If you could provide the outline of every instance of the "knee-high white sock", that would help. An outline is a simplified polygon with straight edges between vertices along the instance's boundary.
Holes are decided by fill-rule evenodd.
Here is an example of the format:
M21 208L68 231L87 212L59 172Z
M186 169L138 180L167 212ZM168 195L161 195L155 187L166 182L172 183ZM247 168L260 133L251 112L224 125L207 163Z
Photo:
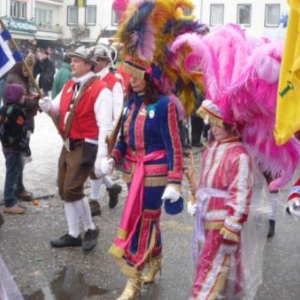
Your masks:
M91 188L90 199L97 200L100 198L100 191L102 183L102 178L94 180L91 180Z
M103 183L107 188L111 188L112 187L114 183L109 176L105 175L103 178Z
M80 217L76 208L73 202L65 202L64 207L66 217L68 226L69 234L70 235L76 238L78 237L80 233L79 228L79 221Z
M75 208L76 206L77 211L81 218L83 223L84 229L84 231L87 231L89 229L95 229L95 226L92 220L90 206L87 198L84 198L75 202L74 201Z

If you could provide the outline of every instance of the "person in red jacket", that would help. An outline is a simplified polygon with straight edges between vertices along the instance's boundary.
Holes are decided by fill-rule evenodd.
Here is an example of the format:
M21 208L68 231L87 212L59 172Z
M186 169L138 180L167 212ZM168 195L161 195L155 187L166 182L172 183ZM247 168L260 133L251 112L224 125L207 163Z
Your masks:
M110 54L109 47L104 44L99 44L95 49L95 56L97 61L97 65L95 67L95 72L98 77L104 82L105 82L110 91L110 97L106 100L112 102L112 111L111 113L113 121L111 131L119 118L123 108L123 100L124 98L122 85L119 79L109 70L109 65L113 62ZM91 176L91 185L90 204L92 216L99 215L101 214L101 209L98 200L100 197L100 190L102 183L105 185L108 192L109 198L109 208L113 208L117 205L118 201L118 196L122 189L121 185L113 182L109 175L104 175L97 179Z
M65 202L64 207L68 225L69 232L61 237L50 242L52 247L83 246L83 251L90 251L96 246L99 233L99 228L93 223L88 199L84 194L84 184L93 169L97 178L101 173L101 159L107 156L107 147L105 139L111 127L112 118L111 115L111 102L106 100L110 97L110 92L103 81L100 80L93 72L94 67L97 63L94 57L94 50L81 46L74 53L70 53L71 59L71 68L73 76L65 85L63 89L52 101L48 98L44 98L39 101L40 108L51 115L54 120L59 120L59 129L64 141L59 159L58 178L58 188L61 199ZM82 220L85 233L82 241L79 229L79 221Z

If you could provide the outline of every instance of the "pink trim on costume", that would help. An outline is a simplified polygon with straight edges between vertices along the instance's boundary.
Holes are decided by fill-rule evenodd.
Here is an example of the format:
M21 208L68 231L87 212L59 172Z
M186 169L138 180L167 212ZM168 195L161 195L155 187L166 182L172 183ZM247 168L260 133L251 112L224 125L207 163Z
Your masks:
M132 237L135 232L138 223L142 215L142 210L144 194L144 163L154 160L162 159L167 155L165 150L159 150L144 156L136 156L132 153L126 153L126 159L136 163L135 171L132 179L131 186L129 190L122 216L120 225L120 229L126 233L126 237L123 239L119 237L116 237L114 244L119 248L126 250L129 246Z

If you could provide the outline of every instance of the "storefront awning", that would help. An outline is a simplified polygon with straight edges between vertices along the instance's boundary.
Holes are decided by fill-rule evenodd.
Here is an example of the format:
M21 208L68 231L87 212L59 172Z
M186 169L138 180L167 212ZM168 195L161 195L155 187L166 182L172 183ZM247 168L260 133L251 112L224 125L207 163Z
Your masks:
M35 35L34 36L35 39L38 40L50 40L55 41L59 39L60 38L59 34L55 33L47 32L37 31Z

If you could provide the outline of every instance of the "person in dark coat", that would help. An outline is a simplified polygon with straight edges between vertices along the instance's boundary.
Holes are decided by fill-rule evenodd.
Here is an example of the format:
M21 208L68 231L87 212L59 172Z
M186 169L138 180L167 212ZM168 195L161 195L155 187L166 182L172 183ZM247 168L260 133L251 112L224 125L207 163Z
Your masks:
M12 214L22 214L25 212L25 208L19 204L19 195L26 192L23 182L23 177L24 157L30 155L29 140L27 133L26 110L24 106L24 94L23 85L14 83L5 85L4 94L6 101L0 110L0 138L2 146L2 150L5 158L6 171L4 189L4 208L2 212Z
M28 138L30 139L30 135L34 132L34 116L36 115L39 108L38 103L38 96L33 95L30 90L31 85L30 82L29 75L27 71L24 67L23 62L18 62L7 74L5 81L4 88L8 85L13 84L17 84L21 85L23 89L24 101L24 109L26 113L26 125ZM24 59L30 71L32 72L34 68L35 64L35 57L33 53L28 53ZM25 188L22 188L17 195L18 199L28 201L32 199L32 193L27 191ZM4 104L8 103L7 102L7 98L5 94L3 96ZM24 187L24 186L23 183L19 185ZM27 160L30 161L30 157L28 157Z
M42 59L40 63L40 71L39 76L40 74L39 81L39 87L42 89L45 96L48 96L50 90L51 91L52 90L53 80L54 80L55 68L54 64L49 58L49 53L46 49L41 49L41 53Z

